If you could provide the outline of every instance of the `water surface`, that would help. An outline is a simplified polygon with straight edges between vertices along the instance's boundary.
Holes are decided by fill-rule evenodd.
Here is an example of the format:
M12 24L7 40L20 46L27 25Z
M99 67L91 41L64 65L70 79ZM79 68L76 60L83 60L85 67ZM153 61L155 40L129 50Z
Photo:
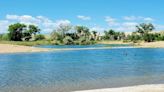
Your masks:
M149 84L164 83L164 49L129 48L125 49L114 49L92 50L68 51L49 52L35 53L30 53L8 54L0 54L0 92L70 92L75 90L79 90L94 89L100 88L117 87L134 85Z

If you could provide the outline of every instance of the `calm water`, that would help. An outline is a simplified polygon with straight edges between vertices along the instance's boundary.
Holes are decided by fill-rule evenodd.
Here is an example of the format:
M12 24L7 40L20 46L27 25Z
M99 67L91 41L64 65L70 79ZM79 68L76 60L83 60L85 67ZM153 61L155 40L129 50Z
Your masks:
M92 45L45 45L41 46L43 45L37 46L35 47L48 48L87 48L100 47L123 47L132 46L129 44L96 44Z
M101 88L116 87L133 85L148 84L164 83L164 49L145 49L129 48L127 49L115 49L93 50L67 51L51 52L37 53L3 54L0 55L0 92L71 92L75 90L79 90L94 89Z

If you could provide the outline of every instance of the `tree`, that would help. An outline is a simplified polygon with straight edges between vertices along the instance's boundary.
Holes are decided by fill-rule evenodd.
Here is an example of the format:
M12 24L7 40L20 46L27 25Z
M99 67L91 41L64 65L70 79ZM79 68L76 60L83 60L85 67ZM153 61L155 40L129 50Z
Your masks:
M105 35L105 37L104 38L109 40L113 40L117 39L116 35L117 35L115 31L111 29L108 31L104 31Z
M66 32L67 32L72 29L72 26L70 24L60 23L56 29L55 31L59 31L57 32L60 33L63 39L65 36Z
M149 24L143 23L141 24L137 26L136 26L138 34L139 33L140 33L144 41L149 42L154 41L155 38L153 34L150 34L148 33L152 31L156 28L152 25L154 24L148 23Z
M96 36L97 38L97 32L96 31L92 31L94 41L95 40L97 40Z
M24 24L17 23L15 24L10 25L8 29L9 33L9 40L16 41L22 41L23 34L22 34L25 29L26 31L26 25Z
M33 25L29 25L28 28L28 30L26 30L23 32L23 36L24 40L29 41L32 37L33 34L35 36L38 32L39 34L40 30L37 26Z
M137 30L137 32L141 34L142 35L146 34L154 30L156 28L152 25L154 24L148 23L149 24L143 23L141 24L136 26Z
M84 26L76 26L75 29L76 30L79 37L84 36L85 36L85 37L90 35L89 28L88 28Z

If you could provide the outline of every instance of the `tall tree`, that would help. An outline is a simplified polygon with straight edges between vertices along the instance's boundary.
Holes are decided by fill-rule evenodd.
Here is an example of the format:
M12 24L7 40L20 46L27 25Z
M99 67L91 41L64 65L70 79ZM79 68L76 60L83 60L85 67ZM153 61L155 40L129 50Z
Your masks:
M9 39L13 41L22 41L23 34L22 34L25 29L26 31L26 25L24 24L17 23L15 24L10 25L8 29L9 33Z
M64 39L66 33L67 32L72 29L72 28L71 24L60 23L56 29L55 31L58 31Z
M79 37L83 36L88 37L90 34L89 28L84 26L76 26L75 29L76 30Z
M144 23L140 24L136 26L137 30L137 32L141 34L142 35L146 34L154 30L155 29L154 25L150 23L146 24L147 23Z
M23 33L23 38L27 41L31 39L33 34L35 36L38 32L39 34L40 30L37 26L33 25L29 25L28 28L28 30L25 30Z

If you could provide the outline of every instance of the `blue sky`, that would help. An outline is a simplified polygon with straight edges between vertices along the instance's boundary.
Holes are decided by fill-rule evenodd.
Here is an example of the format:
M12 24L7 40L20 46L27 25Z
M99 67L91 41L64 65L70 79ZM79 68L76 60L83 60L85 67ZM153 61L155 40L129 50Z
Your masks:
M38 19L38 16L42 16L42 18L50 20L49 22L44 24L48 24L52 23L51 27L46 26L40 23L37 25L44 29L45 34L46 33L50 32L51 29L53 29L52 25L59 24L56 22L63 23L63 22L70 23L73 25L84 25L89 27L94 30L97 30L101 32L106 29L112 29L110 28L120 31L135 31L134 26L138 23L146 22L150 22L157 26L157 30L163 30L164 28L164 13L163 6L164 0L1 0L0 3L0 27L5 27L5 28L0 29L0 33L1 33L5 32L6 28L6 25L8 25L15 22L26 22L30 23L30 22L34 23L29 19ZM29 20L24 21L27 16ZM14 17L17 16L17 18Z

